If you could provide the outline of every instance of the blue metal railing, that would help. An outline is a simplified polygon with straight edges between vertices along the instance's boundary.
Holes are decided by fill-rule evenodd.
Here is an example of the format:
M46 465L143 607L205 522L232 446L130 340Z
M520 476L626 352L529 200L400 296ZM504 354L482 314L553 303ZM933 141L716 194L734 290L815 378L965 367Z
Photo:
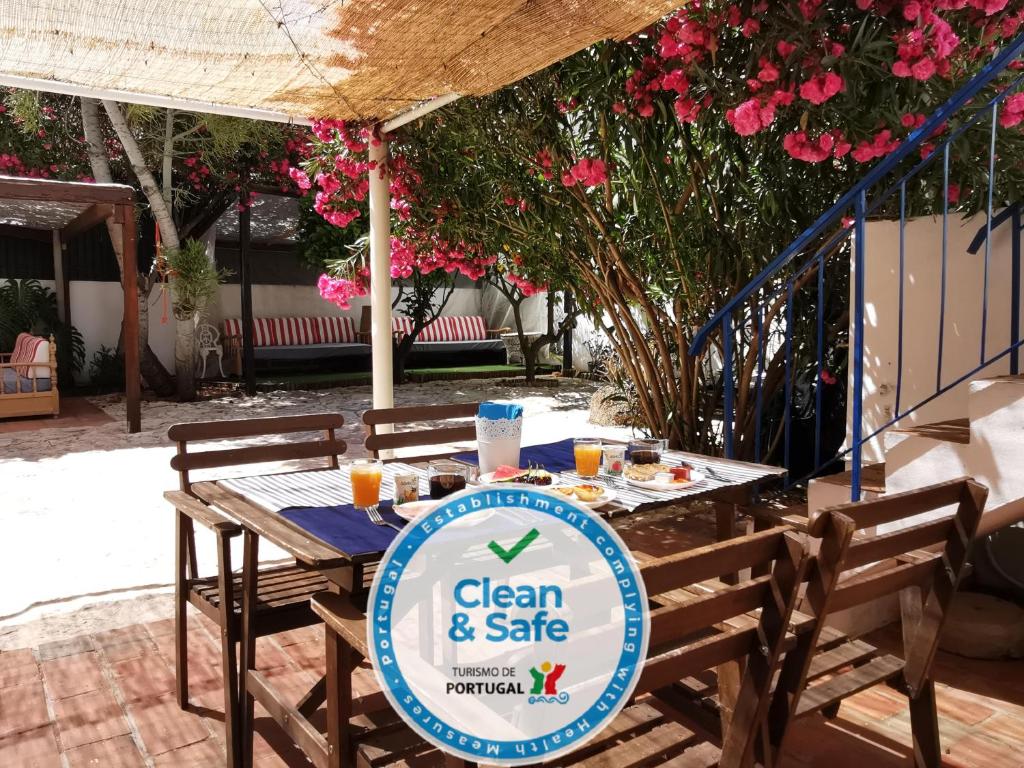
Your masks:
M754 389L753 450L745 450L758 461L777 444L769 437L769 447L763 446L764 378L769 335L783 336L777 348L784 356L784 388L781 423L774 428L782 444L781 461L790 471L790 483L803 480L840 458L850 457L853 501L860 497L863 446L890 426L1009 354L1012 374L1019 371L1020 267L1021 207L1015 204L993 217L993 200L997 158L996 145L1000 104L1024 83L1022 74L979 108L971 103L1024 53L1024 33L1016 38L918 127L895 151L875 166L706 323L696 334L689 349L691 356L702 353L714 333L720 335L723 384L723 446L727 457L736 455L737 435L745 442L751 430L747 413L742 424L736 424L737 374L734 359L744 345L757 358L750 384ZM972 246L974 254L984 245L981 340L978 366L943 384L943 353L948 265L951 148L955 141L986 117L990 118L986 222ZM908 183L942 157L942 236L938 341L935 392L903 409L904 288ZM867 218L884 207L898 205L899 215L899 276L896 404L893 417L865 435L863 407L864 382L865 242ZM836 256L852 256L852 298L848 363L851 373L851 429L846 449L835 452L825 450L822 429L822 380L826 342L826 274L830 266L849 269L849 262ZM794 303L815 276L814 331L814 404L813 462L810 472L795 478L792 465L793 389L798 361L794 360ZM1011 327L1009 346L992 356L986 348L990 297L991 239L993 229L1009 219L1013 222L1012 246ZM907 172L898 175L909 159L921 153L962 109L970 113ZM884 190L869 199L873 189ZM897 181L883 186L893 176Z

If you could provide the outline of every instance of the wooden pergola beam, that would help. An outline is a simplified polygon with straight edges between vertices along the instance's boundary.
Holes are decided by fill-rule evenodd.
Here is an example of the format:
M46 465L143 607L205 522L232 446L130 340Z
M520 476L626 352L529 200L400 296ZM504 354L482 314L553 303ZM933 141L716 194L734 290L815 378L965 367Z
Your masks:
M90 230L97 225L114 215L114 205L95 203L84 210L73 220L61 229L61 239L65 244L73 238Z
M134 192L131 187L123 185L109 185L74 182L63 182L26 178L0 177L0 199L93 204L128 204L134 201Z

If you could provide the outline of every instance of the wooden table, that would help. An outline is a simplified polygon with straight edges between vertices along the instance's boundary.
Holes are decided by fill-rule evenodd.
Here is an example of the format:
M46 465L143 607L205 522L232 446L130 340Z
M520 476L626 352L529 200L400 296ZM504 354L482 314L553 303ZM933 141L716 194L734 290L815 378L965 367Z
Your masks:
M298 565L323 573L333 591L351 596L354 611L365 608L367 566L379 561L384 551L353 556L311 536L276 512L271 512L216 481L195 483L191 489L200 499L235 520L244 530L240 659L241 727L243 760L252 754L254 704L257 699L318 768L336 764L344 729L340 726L355 715L384 708L387 704L382 692L364 697L351 697L349 658L336 645L326 649L326 676L342 675L341 694L336 701L328 701L328 736L321 733L308 719L327 699L326 677L317 682L298 704L288 703L255 666L255 609L259 538L264 538L294 557ZM611 519L623 518L631 512L643 512L697 500L715 501L718 539L723 541L736 535L736 515L752 501L756 488L774 482L786 471L781 468L670 451L667 456L682 459L702 468L710 466L721 477L734 474L736 482L713 483L681 499L670 499L629 510L613 501L598 511Z

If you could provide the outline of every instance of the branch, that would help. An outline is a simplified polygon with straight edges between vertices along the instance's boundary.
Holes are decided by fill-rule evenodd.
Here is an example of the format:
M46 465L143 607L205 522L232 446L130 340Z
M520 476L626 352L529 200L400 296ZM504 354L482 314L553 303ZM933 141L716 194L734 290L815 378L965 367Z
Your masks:
M176 226L165 202L160 189L151 171L147 166L140 148L127 123L118 103L110 100L102 100L113 127L124 149L133 170L150 205L152 213L160 228L163 241L167 247L176 250L181 247Z

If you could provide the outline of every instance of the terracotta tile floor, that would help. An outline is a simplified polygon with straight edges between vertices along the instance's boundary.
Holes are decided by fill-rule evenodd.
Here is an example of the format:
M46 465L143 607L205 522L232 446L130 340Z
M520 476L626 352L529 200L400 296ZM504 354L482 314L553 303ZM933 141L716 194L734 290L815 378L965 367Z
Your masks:
M60 400L60 413L57 417L43 416L0 420L0 434L47 429L92 427L114 421L112 417L83 397L66 397L62 396Z
M144 624L0 654L0 766L76 768L80 766L215 766L223 764L223 707L218 650L212 624L194 613L190 635L190 667L193 707L187 713L178 708L173 697L173 639L169 620ZM937 663L939 714L946 765L958 768L1013 768L1024 765L1024 662L976 662L941 653ZM881 686L864 692L845 702L838 718L830 723L820 719L804 721L795 732L786 767L825 766L829 768L881 768L910 765L908 712L905 699ZM259 662L277 684L297 698L312 684L323 665L312 650L322 646L322 629L309 628L259 640ZM255 761L257 766L303 766L310 765L266 715L258 710ZM871 639L884 645L895 638L884 632Z

